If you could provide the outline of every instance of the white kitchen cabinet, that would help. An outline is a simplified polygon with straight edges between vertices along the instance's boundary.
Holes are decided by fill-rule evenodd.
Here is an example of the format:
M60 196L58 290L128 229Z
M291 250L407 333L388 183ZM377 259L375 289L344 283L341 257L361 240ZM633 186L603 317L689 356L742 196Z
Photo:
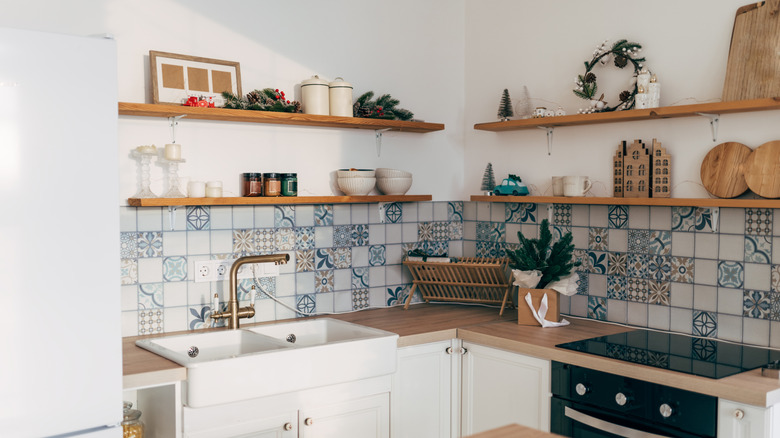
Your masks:
M391 379L389 375L375 378L295 392L199 408L183 407L183 437L188 438L204 438L208 437L237 438L390 438L390 397Z
M181 438L181 381L167 383L126 389L123 393L123 400L133 402L133 408L142 411L140 419L145 424L145 438Z
M466 351L462 358L462 382L461 433L466 436L509 424L515 423L549 432L550 420L550 361L465 342L463 346Z
M397 372L393 377L391 415L391 433L394 438L447 438L459 436L459 417L460 341L456 339L398 348Z
M768 408L760 407L719 399L718 404L718 438L773 438L780 435L780 406L773 406Z

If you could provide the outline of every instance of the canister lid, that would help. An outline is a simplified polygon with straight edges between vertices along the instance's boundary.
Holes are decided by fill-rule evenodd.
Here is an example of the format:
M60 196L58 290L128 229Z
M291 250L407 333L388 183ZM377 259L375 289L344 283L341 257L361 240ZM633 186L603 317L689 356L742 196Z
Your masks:
M345 81L341 77L337 77L336 79L328 84L330 88L353 88L352 84L349 83Z
M246 179L260 178L262 177L262 173L244 173L242 174L245 180Z
M279 178L279 174L277 173L264 173L263 176L265 178Z
M318 75L314 75L316 76L312 76L312 78L304 80L301 82L301 86L316 85L328 86L328 82L322 79L320 79Z
M297 178L297 173L281 173L281 177L284 179L285 178Z

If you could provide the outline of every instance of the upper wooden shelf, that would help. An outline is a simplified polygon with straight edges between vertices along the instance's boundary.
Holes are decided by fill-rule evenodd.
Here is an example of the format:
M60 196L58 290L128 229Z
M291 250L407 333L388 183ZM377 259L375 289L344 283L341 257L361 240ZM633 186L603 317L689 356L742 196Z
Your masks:
M387 129L394 131L424 133L443 130L444 124L436 123L342 117L305 114L216 108L207 108L157 104L146 104L119 102L118 111L120 115L168 118L183 115L190 119L292 125L338 128L349 128L373 130Z
M601 113L583 114L514 120L503 122L492 122L475 124L473 129L497 132L518 130L533 129L540 127L556 127L597 124L685 117L689 117L704 114L723 114L780 109L780 97L686 105L663 107L648 109L639 109Z
M780 200L759 198L755 199L732 199L710 198L625 198L603 197L566 197L544 196L493 196L475 195L470 197L470 201L485 202L541 203L548 204L576 204L599 205L626 205L649 206L675 206L753 208L780 208Z
M128 198L128 205L135 207L187 206L214 206L237 205L296 205L319 204L344 204L390 202L409 202L432 201L432 195L378 195L376 196L315 196L293 197L231 197L209 198Z

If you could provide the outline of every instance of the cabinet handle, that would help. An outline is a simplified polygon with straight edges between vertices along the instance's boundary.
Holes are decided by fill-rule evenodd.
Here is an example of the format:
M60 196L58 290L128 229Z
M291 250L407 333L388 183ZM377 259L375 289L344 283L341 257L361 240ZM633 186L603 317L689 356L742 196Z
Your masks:
M288 422L284 424L283 429L286 431L291 431L293 429L293 425L289 422Z
M453 353L453 351L452 347L448 347L445 349L445 353L449 355Z
M304 424L307 426L311 426L313 423L313 419L311 418L307 418L304 420Z
M735 419L740 420L742 420L744 417L744 411L741 409L737 409L734 411L734 415Z
M463 347L461 347L461 354L464 355L467 353L468 353L468 349L467 349Z

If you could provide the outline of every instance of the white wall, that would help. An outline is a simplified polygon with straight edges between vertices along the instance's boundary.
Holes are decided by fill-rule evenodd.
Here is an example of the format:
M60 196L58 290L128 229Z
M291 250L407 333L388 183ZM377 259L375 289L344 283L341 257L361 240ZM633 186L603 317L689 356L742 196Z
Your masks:
M777 123L778 111L725 115L721 116L718 142L713 144L708 119L698 117L662 121L638 122L561 128L555 129L552 155L548 157L546 135L542 129L497 133L473 130L474 123L497 121L496 114L502 90L506 88L518 99L525 84L536 106L555 108L560 104L570 115L587 104L572 93L575 76L584 73L584 62L591 59L594 48L607 38L612 42L624 38L643 44L647 67L657 74L662 86L661 105L686 104L719 100L722 90L731 35L736 9L748 3L744 0L659 0L654 2L630 0L603 0L586 2L574 0L474 0L466 2L465 185L463 196L479 193L481 178L487 163L492 161L497 181L511 173L519 174L531 186L533 194L550 194L550 175L587 175L596 180L593 191L598 196L611 196L611 158L621 140L658 138L672 155L673 197L708 197L699 177L701 161L712 146L727 141L741 142L753 148L780 137ZM606 93L605 99L614 105L621 84L628 80L631 73L613 67L596 67L599 87Z
M119 101L151 103L148 51L157 50L240 62L244 92L266 87L279 88L292 95L300 81L316 74L330 80L340 75L353 84L355 97L370 89L379 94L388 93L402 102L398 106L412 110L417 118L446 124L446 130L429 134L384 133L381 157L377 157L374 131L280 126L181 120L175 138L183 145L182 156L188 161L180 167L180 176L204 180L223 180L227 195L239 195L238 177L241 172L298 172L300 195L331 195L330 171L345 167L387 167L407 169L415 174L410 194L433 194L436 200L458 199L463 183L463 127L464 0L400 1L387 2L352 0L324 2L314 0L253 2L232 0L218 2L203 0L82 0L65 2L36 0L21 2L5 1L0 26L23 28L78 35L112 33L118 42ZM137 166L128 153L139 144L154 144L161 147L172 139L167 119L123 117L119 121L121 204L136 191ZM165 169L153 165L153 191L161 195ZM52 90L52 97L79 98L61 90Z

